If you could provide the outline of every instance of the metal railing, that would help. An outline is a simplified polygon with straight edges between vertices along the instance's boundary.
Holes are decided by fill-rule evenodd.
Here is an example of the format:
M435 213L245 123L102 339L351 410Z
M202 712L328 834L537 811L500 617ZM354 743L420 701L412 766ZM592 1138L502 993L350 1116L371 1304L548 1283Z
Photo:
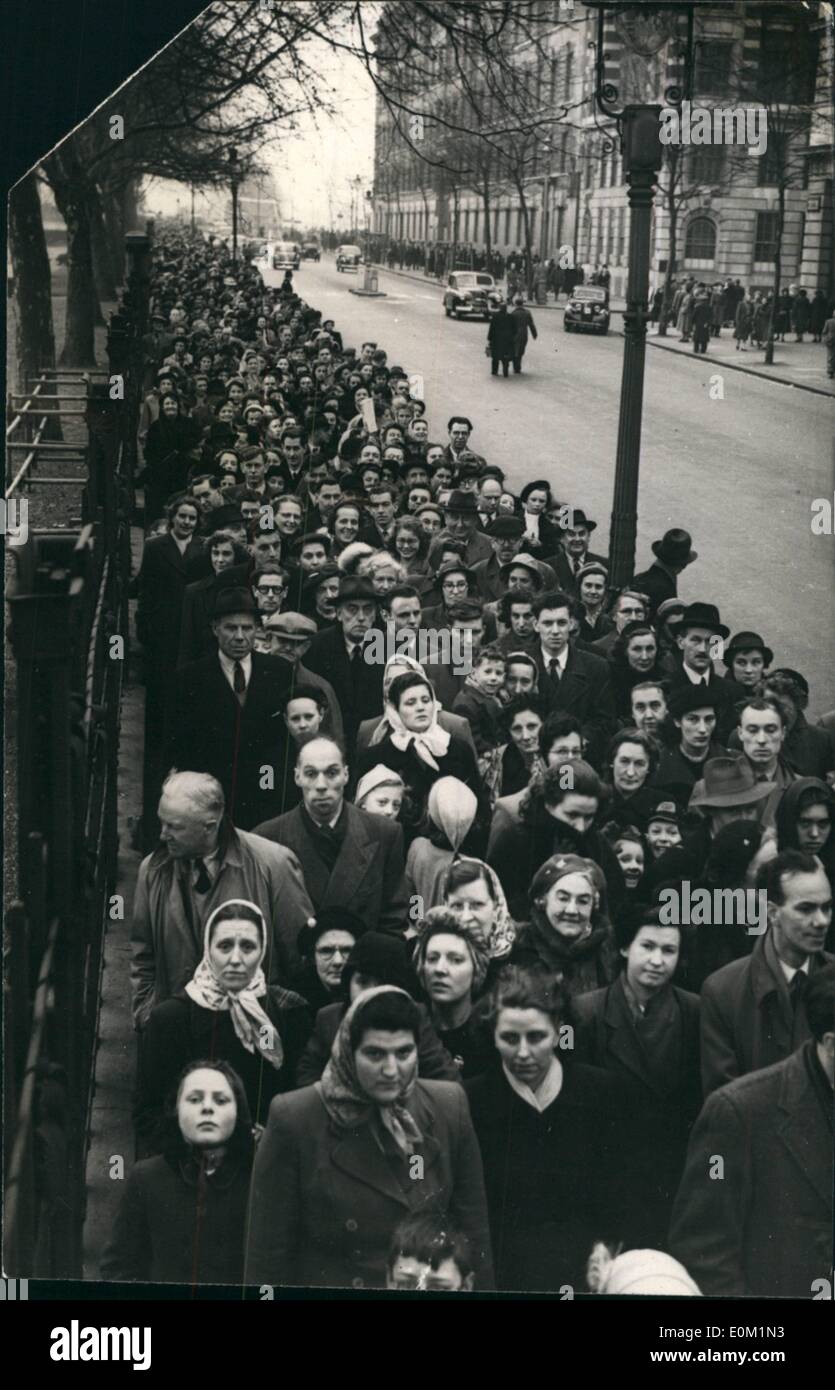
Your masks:
M17 883L5 915L5 1181L4 1270L11 1277L80 1278L85 1196L85 1167L95 1061L103 949L117 870L117 785L120 696L128 651L128 599L135 443L148 289L142 258L148 238L128 239L133 262L131 277L108 336L109 371L125 377L124 399L112 400L107 386L88 379L84 393L87 440L83 455L81 530L31 530L25 543L13 551L17 574L7 595L13 674L7 681L7 739L14 739L15 787L6 821L7 856L17 859ZM49 392L34 388L11 423L39 415ZM18 488L49 481L35 475L42 442L25 470L18 468L12 480ZM65 398L58 389L56 418L62 425L71 413L60 408Z

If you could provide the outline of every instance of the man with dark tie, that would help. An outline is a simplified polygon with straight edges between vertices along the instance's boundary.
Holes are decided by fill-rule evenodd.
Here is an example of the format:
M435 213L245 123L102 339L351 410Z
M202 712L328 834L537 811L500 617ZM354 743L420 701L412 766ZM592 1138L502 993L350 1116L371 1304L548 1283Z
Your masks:
M593 653L579 649L570 641L573 600L566 593L551 591L534 598L535 628L537 644L532 653L537 661L540 673L539 688L551 711L562 711L573 714L579 719L590 759L602 751L605 741L614 729L616 716L607 662Z
M597 526L596 521L588 518L582 509L574 508L556 513L561 532L561 545L555 556L545 556L555 571L562 591L574 596L579 594L579 573L588 563L605 561L605 557L592 554L589 550L591 534Z
M364 921L368 929L403 933L408 920L408 900L404 872L403 829L395 821L362 810L344 800L350 773L341 747L330 737L317 736L298 746L293 777L301 794L301 805L256 827L256 834L292 851L300 863L315 914L328 907L347 907Z
M223 786L229 812L236 825L249 830L275 806L275 789L285 775L288 742L282 719L284 698L293 680L293 667L282 658L253 651L257 625L257 610L251 591L231 587L217 592L212 623L218 651L179 670L174 721L168 762L178 768L212 773Z
M140 865L134 898L131 937L132 1011L136 1028L142 1028L153 1007L180 991L192 977L204 951L204 925L215 909L229 900L243 900L259 907L272 931L263 967L269 982L288 982L292 956L289 947L314 913L298 860L291 850L235 828L226 814L222 785L209 774L185 771L171 774L164 783L158 809L162 829L160 844Z
M369 580L355 577L341 579L336 602L336 624L319 632L313 639L305 657L305 664L308 669L330 682L336 694L342 714L346 744L349 749L354 747L359 724L365 719L383 715L383 661L366 661L368 634L374 629L383 627L378 618L377 596Z
M681 666L671 680L671 690L684 686L706 687L717 698L718 736L724 743L736 722L734 706L738 693L736 683L718 674L714 664L714 658L721 658L724 640L731 634L729 628L721 623L717 606L708 603L695 602L686 607L676 628L676 643L681 654Z
M705 1096L735 1078L783 1060L810 1036L803 995L810 976L833 959L823 948L832 917L832 887L819 859L800 850L786 850L769 861L762 873L767 900L767 930L757 938L752 953L727 964L706 979L702 987L701 1037L702 1083Z

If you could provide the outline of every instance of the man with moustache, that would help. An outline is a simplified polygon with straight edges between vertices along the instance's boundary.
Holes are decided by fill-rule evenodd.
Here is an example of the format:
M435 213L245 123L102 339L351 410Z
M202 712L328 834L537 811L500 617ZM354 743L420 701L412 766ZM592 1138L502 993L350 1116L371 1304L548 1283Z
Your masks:
M522 551L524 535L524 522L515 516L497 516L487 528L486 534L490 542L491 552L488 556L472 565L473 576L477 585L479 596L486 602L500 600L505 593L507 587L501 571ZM554 571L551 565L534 558L534 562L542 577L543 583L542 587L552 589L557 587Z

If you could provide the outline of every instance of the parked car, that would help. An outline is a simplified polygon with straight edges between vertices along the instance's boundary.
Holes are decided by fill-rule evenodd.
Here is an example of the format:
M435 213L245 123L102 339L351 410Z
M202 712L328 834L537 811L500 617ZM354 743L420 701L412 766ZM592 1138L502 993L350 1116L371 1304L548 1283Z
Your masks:
M274 269L299 269L301 254L298 244L291 242L276 242L273 248L272 264Z
M608 332L610 319L608 290L600 286L586 285L577 285L573 291L564 311L564 328L566 332L577 330L594 332L604 335Z
M345 244L337 247L336 254L336 269L340 272L351 268L358 269L362 258L362 253L359 246L352 244Z
M443 301L445 316L480 318L489 319L490 315L502 300L501 292L497 289L493 277L486 273L471 271L455 271L449 275Z
M303 243L301 248L302 258L315 260L317 262L320 260L321 252L318 242L309 241Z

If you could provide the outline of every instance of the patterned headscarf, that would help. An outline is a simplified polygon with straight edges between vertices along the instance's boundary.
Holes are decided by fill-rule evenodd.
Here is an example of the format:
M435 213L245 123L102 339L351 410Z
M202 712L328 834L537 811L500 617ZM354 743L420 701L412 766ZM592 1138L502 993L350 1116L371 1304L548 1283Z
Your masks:
M469 927L463 927L449 907L438 906L428 910L424 918L416 924L416 941L413 958L414 967L422 983L427 950L433 935L446 931L461 937L468 949L473 965L473 978L470 992L475 997L484 983L491 959L487 943Z
M234 1030L239 1040L247 1051L264 1057L275 1069L280 1069L284 1060L283 1048L278 1031L257 1000L268 993L262 964L266 950L266 925L260 908L249 900L231 899L223 903L211 913L205 925L203 956L185 990L189 997L200 1006L217 1012L226 1011L231 1013ZM254 975L245 989L238 991L229 991L217 977L210 961L209 949L213 924L221 911L232 904L250 909L257 915L260 933L260 955Z
M388 992L411 998L406 991L387 984L362 991L346 1012L332 1045L331 1056L320 1079L316 1086L330 1118L339 1129L356 1128L369 1120L375 1110L381 1122L391 1135L401 1153L408 1159L423 1142L423 1135L407 1107L417 1079L417 1065L407 1086L392 1103L381 1105L370 1099L358 1081L351 1031L353 1020L374 998Z
M505 958L509 955L517 935L516 926L510 914L505 894L498 877L493 868L480 859L467 856L459 856L450 864L442 881L441 888L444 902L446 902L449 876L454 866L461 863L467 863L477 865L482 875L488 879L491 885L494 908L493 921L488 933L482 937L481 943L489 956L490 960ZM476 928L469 928L473 933Z

